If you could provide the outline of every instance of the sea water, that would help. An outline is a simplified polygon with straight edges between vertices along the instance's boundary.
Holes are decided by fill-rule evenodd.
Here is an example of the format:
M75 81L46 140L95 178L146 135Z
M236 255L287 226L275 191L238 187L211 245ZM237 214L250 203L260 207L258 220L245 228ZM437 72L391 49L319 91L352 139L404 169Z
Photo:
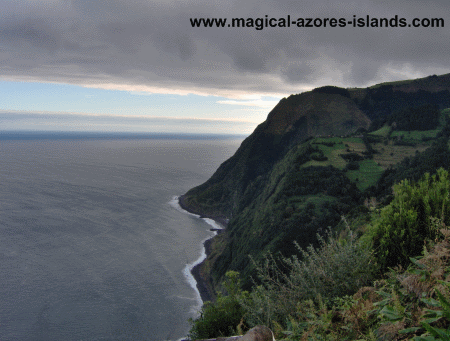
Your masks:
M212 236L208 222L183 212L177 204L176 196L207 180L222 162L231 156L243 139L141 138L64 138L60 136L46 139L39 136L28 139L0 139L0 340L176 340L185 336L189 329L188 319L195 316L202 303L189 270L204 257L202 242Z

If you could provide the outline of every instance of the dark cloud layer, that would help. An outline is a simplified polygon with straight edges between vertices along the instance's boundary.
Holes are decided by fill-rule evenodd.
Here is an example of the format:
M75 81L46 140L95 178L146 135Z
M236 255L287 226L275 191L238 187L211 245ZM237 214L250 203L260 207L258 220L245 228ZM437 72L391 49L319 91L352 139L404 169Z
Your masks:
M66 0L18 1L0 0L0 78L12 79L52 81L108 87L122 86L126 89L172 92L183 91L230 96L258 93L286 94L325 84L349 86L363 86L376 82L450 72L448 53L450 10L447 1L409 0L388 1L378 0L332 2L327 0L304 1L290 0L231 1L103 0ZM275 18L290 16L295 17L328 18L379 17L392 18L397 15L410 21L414 18L444 18L446 28L266 28L259 30L252 28L191 28L189 18L265 18L265 14Z

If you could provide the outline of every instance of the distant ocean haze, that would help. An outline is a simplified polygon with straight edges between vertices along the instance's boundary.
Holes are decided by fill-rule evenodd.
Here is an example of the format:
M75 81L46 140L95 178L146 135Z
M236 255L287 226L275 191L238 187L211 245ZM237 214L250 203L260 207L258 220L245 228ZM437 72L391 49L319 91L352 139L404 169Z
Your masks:
M188 317L194 317L200 303L198 295L189 284L184 272L186 264L195 262L202 253L202 241L212 234L204 221L175 209L169 204L174 197L203 182L216 170L219 165L236 151L243 139L171 139L167 138L145 139L52 139L0 140L0 340L175 340L185 336L189 328Z

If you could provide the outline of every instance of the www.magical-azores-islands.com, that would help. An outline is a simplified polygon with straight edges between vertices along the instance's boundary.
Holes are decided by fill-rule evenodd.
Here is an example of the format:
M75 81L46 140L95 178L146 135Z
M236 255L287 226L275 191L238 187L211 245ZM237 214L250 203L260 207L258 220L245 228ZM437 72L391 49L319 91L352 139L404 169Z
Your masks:
M427 28L443 28L445 23L443 18L414 18L409 20L398 15L388 18L371 17L367 15L364 17L357 17L355 14L352 19L340 18L293 18L289 15L277 18L265 14L265 17L253 18L250 17L246 18L190 18L191 27L218 28L253 28L257 30L261 30L265 28L319 28L323 27L340 28L348 27L361 28L416 28L420 27Z

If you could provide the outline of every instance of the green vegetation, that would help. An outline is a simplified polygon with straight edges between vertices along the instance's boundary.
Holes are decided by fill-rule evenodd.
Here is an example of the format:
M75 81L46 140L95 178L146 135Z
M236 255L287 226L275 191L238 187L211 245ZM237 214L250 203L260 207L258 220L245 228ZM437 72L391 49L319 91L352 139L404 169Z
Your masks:
M317 138L311 141L311 145L323 156L323 160L318 160L311 156L310 161L306 162L302 165L303 167L316 166L328 166L332 165L342 170L345 166L345 161L341 160L339 156L345 149L345 145L341 138L330 138L326 139L322 138Z
M350 181L344 172L330 166L326 167L302 167L302 162L295 162L282 163L278 164L271 175L273 179L260 195L258 200L251 202L248 208L234 218L228 228L229 233L232 240L225 248L214 264L215 269L222 271L233 269L241 271L245 288L248 289L251 284L250 276L253 270L248 254L258 260L262 259L264 251L283 251L287 256L296 252L296 248L292 241L297 240L302 247L306 247L311 244L317 244L317 232L328 226L334 226L340 221L341 213L347 212L361 200L360 193L355 184ZM292 160L303 160L311 149L306 147L291 155ZM220 278L215 278L217 283Z
M377 130L370 133L372 135L381 136L387 138L390 136L392 129L390 126L386 125L384 125L384 126Z
M344 217L343 228L339 234L329 231L325 239L318 235L319 245L302 248L297 245L298 254L288 257L268 253L261 261L255 261L254 277L258 279L250 292L242 291L239 287L238 272L228 272L225 286L228 296L220 296L216 302L206 304L200 317L192 321L191 337L213 337L242 333L258 324L265 324L274 330L276 339L289 341L312 340L449 340L450 333L450 230L447 226L450 209L450 176L448 171L440 168L434 176L427 174L418 182L403 181L395 186L394 199L384 208L372 211L368 224L359 218L349 222ZM396 239L401 233L404 238Z
M427 104L417 107L409 107L393 113L389 117L387 121L388 125L392 127L397 130L405 130L409 131L414 130L422 131L431 130L435 129L439 124L440 118L440 112L436 105Z
M396 129L391 132L389 136L392 140L397 142L402 141L412 144L430 143L438 137L438 135L446 125L447 120L450 110L446 109L441 111L438 117L438 122L433 124L436 125L435 129L424 130L426 129L421 129L415 130L416 129L411 129L401 130L397 125ZM375 132L370 133L375 135Z
M350 98L350 94L348 90L347 89L334 86L325 86L317 88L311 91L316 92L330 94L335 94Z
M255 270L254 265L250 262L249 255L258 261L262 260L265 252L281 252L287 257L297 252L292 240L297 240L302 248L318 244L317 233L322 233L329 227L338 225L343 214L358 214L365 197L382 197L389 196L393 184L405 178L416 180L426 172L434 172L441 165L450 165L450 154L447 144L450 129L446 125L433 132L434 140L423 142L423 135L414 140L414 146L395 144L398 135L385 138L382 134L365 134L361 137L316 137L291 147L283 157L278 157L271 170L251 180L248 174L251 169L258 170L259 163L252 159L251 168L245 168L250 162L246 160L239 160L235 167L248 169L241 181L235 168L231 172L237 175L233 178L224 177L227 167L236 160L231 159L224 163L210 181L195 189L199 194L189 196L189 203L196 205L201 202L201 207L214 216L220 215L223 210L233 216L228 227L229 237L222 244L223 249L218 251L214 259L208 266L212 279L212 284L218 288L228 270L241 271L244 288L248 290L252 286L251 275ZM249 155L243 144L234 159L240 154ZM261 148L251 147L257 155L263 152ZM405 132L404 136L413 135L414 132ZM214 178L222 178L221 182L217 182ZM235 202L229 202L229 198L235 198ZM425 131L420 134L427 134L431 131Z
M436 175L430 176L429 172L417 185L411 186L411 181L405 180L394 186L394 200L380 212L380 216L372 225L368 233L373 242L378 261L382 269L386 271L390 267L398 265L407 266L410 257L419 256L423 249L423 241L436 239L438 232L430 223L430 217L440 218L442 223L449 225L450 219L450 201L449 194L450 188L449 173L443 169L439 169Z
M395 139L402 140L413 143L419 143L428 141L432 140L436 138L441 129L434 129L436 130L418 131L393 131L391 135L392 138Z
M300 258L295 255L289 258L280 257L278 260L269 254L256 268L261 284L255 287L251 294L250 304L246 305L247 313L246 320L253 324L263 324L272 325L276 321L281 321L292 312L305 300L315 299L320 296L324 301L329 301L336 297L354 293L359 287L371 283L373 269L368 266L371 256L371 250L358 242L353 236L346 239L338 239L329 232L326 240L319 236L319 246L315 248L311 246L305 249L300 248L297 243L297 248L300 254Z
M346 172L348 178L356 183L359 190L363 191L370 187L375 185L380 178L384 170L373 160L367 159L369 160L364 160L359 163L359 169L355 170L350 170Z
M366 191L368 196L373 196L381 198L390 198L392 191L392 186L404 179L408 179L413 181L417 181L427 172L431 174L434 174L438 168L442 167L446 169L450 169L450 153L448 145L448 138L450 134L450 129L445 128L442 132L441 130L442 136L435 141L432 146L422 152L415 155L415 156L403 158L395 167L388 167L382 175L375 186ZM411 148L409 147L400 147L403 148Z
M226 232L218 238L213 253L208 258L203 270L210 275L212 285L218 292L229 270L240 272L243 290L251 291L255 284L264 286L262 279L256 276L258 267L265 261L268 254L281 255L286 260L299 253L294 241L305 251L310 246L321 249L321 239L330 227L335 233L347 230L341 218L346 216L356 235L362 234L377 246L373 254L381 270L392 266L386 253L392 233L392 241L406 235L404 225L414 216L398 217L398 228L391 230L383 221L383 213L375 213L377 205L389 205L394 198L393 185L405 179L411 182L418 181L427 171L433 176L438 168L450 169L450 153L449 148L450 122L447 118L450 110L450 95L449 74L361 89L345 89L326 87L285 98L270 112L266 121L259 125L253 134L246 139L233 157L223 163L207 182L189 191L183 198L185 207L200 214L230 219ZM326 325L330 307L328 299L322 296L322 302L314 302L305 309L305 316L311 312L311 323ZM397 243L401 257L394 261L407 266L409 252L419 254L425 245L410 232L408 244ZM286 331L300 330L304 324L297 319L290 322L278 321ZM373 238L369 238L369 228L364 224L370 224ZM343 236L337 235L338 242L343 242ZM426 112L431 115L431 119L422 114ZM428 234L422 234L422 238L429 238Z
M373 131L381 128L392 113L400 112L406 108L415 108L426 105L437 105L439 109L450 108L450 94L448 88L444 89L448 86L448 80L444 77L438 77L434 78L428 77L429 78L419 79L414 81L398 82L387 84L380 84L376 86L364 89L350 89L350 94L360 109L371 119L372 123L370 130ZM430 90L424 90L427 86ZM411 91L413 89L418 91Z
M190 320L192 327L189 334L191 340L233 335L242 331L242 319L245 314L245 310L239 302L247 300L248 292L243 292L240 288L240 281L238 272L229 271L226 275L226 280L223 284L227 295L219 294L214 303L206 302L201 309L200 316L195 320Z

